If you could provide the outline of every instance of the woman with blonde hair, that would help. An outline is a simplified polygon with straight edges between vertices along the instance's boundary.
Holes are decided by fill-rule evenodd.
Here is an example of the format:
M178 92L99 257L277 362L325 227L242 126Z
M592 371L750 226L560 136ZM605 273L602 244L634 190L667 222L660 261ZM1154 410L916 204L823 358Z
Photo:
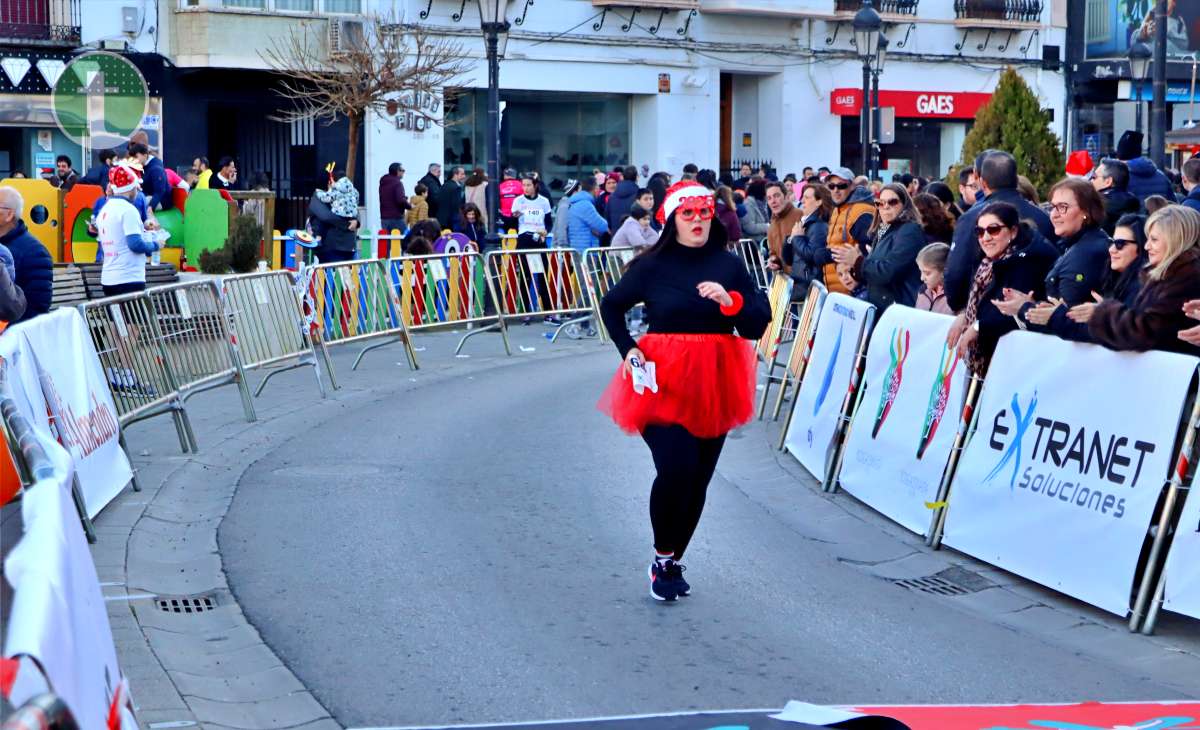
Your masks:
M1185 302L1200 298L1200 249L1196 246L1200 235L1200 212L1178 205L1169 205L1150 216L1146 223L1146 250L1148 261L1141 290L1130 305L1115 301L1106 301L1097 305L1088 320L1089 333L1094 341L1115 350L1164 350L1191 353L1199 352L1195 346L1179 338L1179 333L1191 325L1184 309Z

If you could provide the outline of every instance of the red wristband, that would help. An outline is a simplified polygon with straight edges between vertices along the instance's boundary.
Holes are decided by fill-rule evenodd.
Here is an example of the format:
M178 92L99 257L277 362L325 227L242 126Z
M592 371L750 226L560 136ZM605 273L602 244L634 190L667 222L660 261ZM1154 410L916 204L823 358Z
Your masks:
M728 293L732 301L729 305L720 305L720 311L723 315L732 317L737 315L742 309L744 301L740 292L734 291L729 291Z

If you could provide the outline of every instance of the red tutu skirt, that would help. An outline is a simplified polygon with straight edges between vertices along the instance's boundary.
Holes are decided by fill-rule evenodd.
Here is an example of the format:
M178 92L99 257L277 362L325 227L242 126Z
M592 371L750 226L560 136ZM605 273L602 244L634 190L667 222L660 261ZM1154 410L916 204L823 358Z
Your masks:
M598 408L609 416L625 433L640 434L647 425L680 425L697 438L716 438L751 420L754 410L756 359L751 342L730 334L646 334L637 343L647 360L655 363L658 393L646 390L640 395L633 390L631 378L624 375L621 366L598 403Z

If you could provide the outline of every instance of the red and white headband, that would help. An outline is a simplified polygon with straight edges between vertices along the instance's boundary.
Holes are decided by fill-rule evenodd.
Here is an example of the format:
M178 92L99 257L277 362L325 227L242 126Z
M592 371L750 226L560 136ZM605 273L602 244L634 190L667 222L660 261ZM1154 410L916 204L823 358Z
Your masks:
M692 181L681 181L668 188L666 197L657 216L660 223L665 223L666 218L670 216L678 207L688 200L696 198L704 198L709 205L713 204L713 193L699 183Z

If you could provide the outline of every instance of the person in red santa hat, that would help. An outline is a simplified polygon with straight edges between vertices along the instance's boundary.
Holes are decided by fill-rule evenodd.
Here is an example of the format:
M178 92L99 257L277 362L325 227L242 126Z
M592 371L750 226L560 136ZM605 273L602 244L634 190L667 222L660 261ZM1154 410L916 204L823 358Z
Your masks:
M624 361L598 404L627 433L640 434L651 450L657 473L649 496L654 542L654 559L649 568L650 595L658 601L672 601L691 592L680 562L699 522L709 484L728 432L752 419L756 362L751 340L761 337L771 320L770 304L739 258L727 251L727 232L715 217L715 201L711 192L694 181L683 181L670 187L657 217L664 226L659 240L631 262L627 271L601 302L601 316ZM626 327L625 312L643 302L650 314L649 332L636 343ZM633 386L633 375L653 362L657 389Z
M147 256L159 249L159 244L146 234L147 229L138 210L133 203L141 188L141 178L131 166L122 162L110 169L109 196L96 218L99 244L103 253L101 282L105 297L141 291L145 289Z

